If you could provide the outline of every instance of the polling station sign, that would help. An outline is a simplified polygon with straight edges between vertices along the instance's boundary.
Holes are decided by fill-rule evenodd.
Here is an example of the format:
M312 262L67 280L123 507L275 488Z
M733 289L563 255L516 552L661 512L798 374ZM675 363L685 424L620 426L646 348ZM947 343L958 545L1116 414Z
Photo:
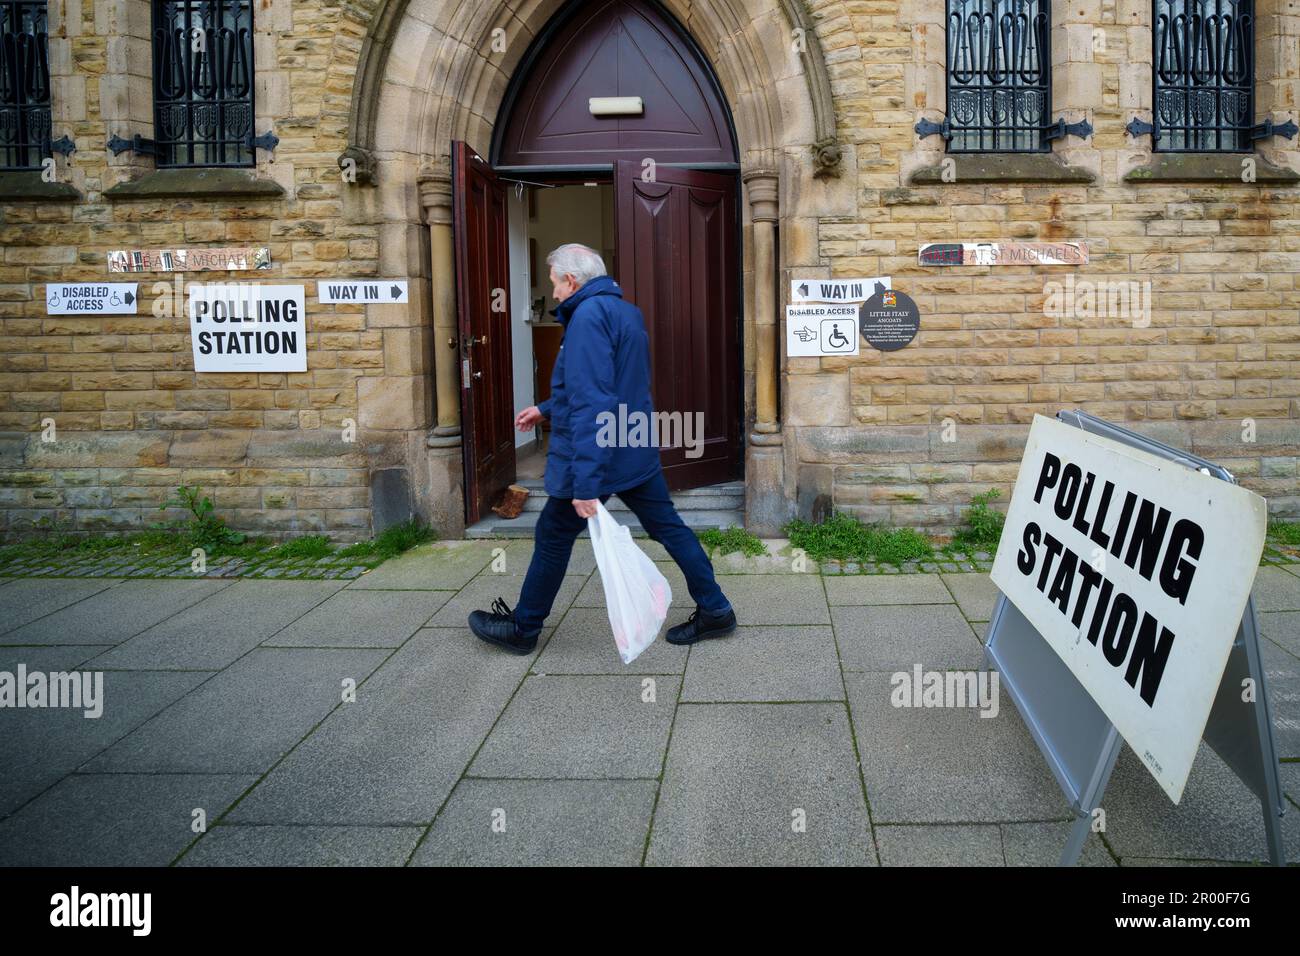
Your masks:
M46 307L48 315L136 315L138 310L138 283L73 283L69 284L50 284L46 286Z
M383 303L392 304L406 304L408 300L408 280L354 279L331 281L322 280L317 283L318 301L324 304L350 303L367 304Z
M1267 510L1264 499L1246 489L1146 452L1039 415L1033 422L992 571L992 580L1058 655L1175 803L1179 802L1248 599L1264 541Z
M304 372L306 368L305 287L301 285L265 285L250 283L193 284L188 287L188 305L195 370L201 372Z
M786 316L786 343L788 356L798 357L844 355L859 355L858 316L858 305L826 304L787 305Z

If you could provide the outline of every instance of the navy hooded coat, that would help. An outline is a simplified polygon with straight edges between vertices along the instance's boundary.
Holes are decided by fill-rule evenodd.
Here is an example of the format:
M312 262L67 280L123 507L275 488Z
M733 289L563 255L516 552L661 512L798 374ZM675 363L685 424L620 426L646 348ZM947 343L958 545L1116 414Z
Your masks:
M551 397L537 407L551 422L551 436L544 485L549 496L587 500L645 483L660 470L659 448L651 442L653 411L651 396L648 335L640 308L623 300L622 291L613 278L607 275L590 279L554 310L565 330L551 379ZM632 447L618 445L621 421L625 421L630 435L637 420L636 411L643 414L645 443Z

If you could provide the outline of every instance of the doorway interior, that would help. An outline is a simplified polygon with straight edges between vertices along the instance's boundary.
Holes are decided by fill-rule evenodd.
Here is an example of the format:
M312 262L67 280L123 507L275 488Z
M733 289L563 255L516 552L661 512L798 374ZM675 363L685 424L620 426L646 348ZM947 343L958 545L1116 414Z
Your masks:
M599 251L611 276L617 274L613 184L609 177L541 183L504 180L510 192L508 241L511 285L509 297L513 307L511 327L514 407L520 410L550 398L550 380L564 330L554 313L555 306L546 258L550 251L567 242L578 242ZM544 471L546 447L549 439L549 423L543 420L542 426L530 432L516 432L516 479L542 479Z

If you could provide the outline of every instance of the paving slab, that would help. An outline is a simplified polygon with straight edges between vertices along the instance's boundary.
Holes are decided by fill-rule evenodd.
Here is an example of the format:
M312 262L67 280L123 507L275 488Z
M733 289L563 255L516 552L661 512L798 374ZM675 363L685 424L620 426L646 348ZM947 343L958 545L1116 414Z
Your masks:
M769 553L760 555L746 555L740 552L733 552L729 554L715 554L710 557L717 575L742 574L793 574L806 573L817 575L819 568L819 563L809 557L792 554L787 541L771 539L764 542L769 548ZM799 568L795 568L795 561L799 561Z
M867 792L875 822L946 823L1008 822L1066 817L1069 807L1045 761L1008 696L1001 692L997 717L981 718L979 708L893 707L891 700L894 687L889 673L846 673L846 682Z
M222 580L186 580L180 581L128 580L5 634L2 643L43 644L118 644L231 586L234 582Z
M607 612L604 607L580 607L574 606L564 615L534 666L538 674L595 674L620 675L632 673L651 674L680 674L685 671L688 647L669 644L664 638L667 629L686 619L688 612L683 608L672 609L654 642L629 664L623 664L617 649Z
M875 832L882 866L919 866L926 867L949 866L1001 866L1005 864L1000 831L997 825L894 825L876 825Z
M210 824L257 778L250 775L199 774L73 774L13 815L0 822L0 865L91 867L130 866L166 866L196 837L192 829L195 809L203 809Z
M1054 867L1059 865L1060 857L1068 839L1072 824L1068 820L1057 822L1031 822L1000 825L1004 856L1008 866ZM1118 865L1106 848L1098 833L1090 833L1076 866L1085 867L1113 867Z
M659 775L681 681L671 676L643 677L591 676L530 676L524 681L472 763L468 774L478 777L543 778L654 778ZM654 701L645 700L647 683L652 681Z
M1294 656L1300 657L1300 611L1280 611L1276 612L1258 612L1259 625L1263 636L1273 641Z
M342 588L344 583L336 581L276 581L242 580L133 637L93 661L96 667L122 669L173 669L218 670L227 666Z
M942 605L843 607L832 607L832 616L844 669L854 671L891 670L909 670L918 662L925 669L963 668L974 669L984 667L984 654L980 638L955 605Z
M804 625L830 624L830 618L821 576L812 574L791 575L787 576L755 575L718 575L718 583L735 610L739 625ZM679 599L674 589L674 604ZM689 600L689 596L683 591L684 600Z
M59 645L37 646L0 646L0 670L16 675L19 664L23 664L29 674L35 671L45 672L70 670L110 649L112 645ZM0 717L0 727L4 726L2 717Z
M467 779L460 783L413 858L412 865L457 866L638 866L641 861L657 790L656 781L618 780L495 780Z
M345 589L336 593L266 641L266 646L371 647L397 647L418 630L455 594L451 591L397 591Z
M1300 660L1269 641L1263 641L1260 646L1270 707L1273 719L1275 741L1280 759L1300 759Z
M1256 575L1253 592L1257 612L1274 611L1300 610L1300 578L1274 566L1260 567Z
M939 576L953 596L965 617L972 622L982 622L991 620L999 592L986 572L972 572L968 573L946 573Z
M828 626L749 627L745 626L723 638L707 640L694 646L687 665L682 700L695 702L844 700L844 692L833 632Z
M467 631L425 629L413 637L358 688L358 702L337 709L245 798L228 817L233 822L301 824L429 824L527 671L533 658L514 656L476 639Z
M647 857L648 865L875 865L877 858L844 707L834 703L796 704L683 704L675 722Z
M424 830L420 826L405 827L234 825L224 823L209 830L179 861L179 866L259 867L403 866Z
M937 574L912 574L908 575L849 575L831 576L824 578L829 605L872 605L939 604L953 603L954 598Z
M469 613L474 610L490 610L494 600L500 596L511 608L516 608L524 577L484 572L473 579L441 607L427 622L427 626L439 628L463 628L466 634L470 634L467 621ZM587 578L580 575L566 575L557 594L546 626L554 626L573 601Z
M119 584L122 579L103 579L31 578L16 581L0 589L0 635L5 643L15 643L7 639L7 635L32 622L59 611L91 596Z
M10 813L149 720L212 675L198 672L108 672L103 675L103 712L99 718L85 718L85 710L62 708L0 710L0 766L6 771L0 774L0 818Z
M345 678L360 683L385 659L387 651L359 649L258 648L85 765L88 771L151 772L264 773L340 703Z
M531 562L535 549L535 542L530 539L512 539L495 542L498 546L505 546L504 561L500 563L503 573L522 575L526 574ZM589 574L595 571L597 567L590 539L582 538L575 540L566 574ZM635 542L648 553L647 544L663 549L656 543L640 539ZM488 570L497 571L497 562L489 562Z
M1106 839L1126 866L1134 857L1147 858L1257 862L1268 860L1260 802L1204 742L1199 749L1180 802L1175 806L1127 745L1121 753L1101 803L1106 812ZM1300 860L1300 813L1288 812L1281 819L1288 860Z
M348 588L357 590L372 589L454 590L462 587L487 566L491 559L493 548L500 545L494 541L465 541L436 542L418 546L403 554L384 563L351 582Z

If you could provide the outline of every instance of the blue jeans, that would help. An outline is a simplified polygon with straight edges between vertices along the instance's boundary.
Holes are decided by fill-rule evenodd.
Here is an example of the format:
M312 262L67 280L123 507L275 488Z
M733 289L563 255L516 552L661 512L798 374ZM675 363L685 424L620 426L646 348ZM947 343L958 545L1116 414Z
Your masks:
M652 539L661 543L684 573L689 591L696 604L709 612L724 613L732 608L715 580L712 564L694 532L687 527L675 510L661 470L655 477L640 485L614 493L630 508ZM536 524L534 553L515 610L515 624L522 635L531 636L539 633L563 582L575 539L587 526L587 519L578 516L569 498L549 497ZM599 497L603 504L611 495L605 494Z

